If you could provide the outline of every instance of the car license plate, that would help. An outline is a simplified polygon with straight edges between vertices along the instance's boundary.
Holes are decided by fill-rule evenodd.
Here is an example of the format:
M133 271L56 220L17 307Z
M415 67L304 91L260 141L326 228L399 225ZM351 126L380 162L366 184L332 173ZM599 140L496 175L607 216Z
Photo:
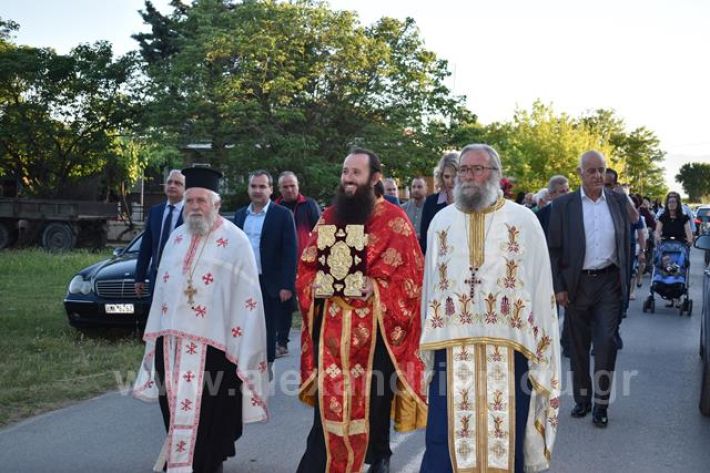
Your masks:
M134 314L134 304L105 304L105 312L108 314Z

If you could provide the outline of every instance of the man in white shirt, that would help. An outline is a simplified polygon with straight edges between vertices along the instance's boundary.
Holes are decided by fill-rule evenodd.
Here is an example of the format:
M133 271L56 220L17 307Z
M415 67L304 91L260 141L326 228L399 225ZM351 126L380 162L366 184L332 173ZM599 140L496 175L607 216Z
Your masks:
M272 177L267 171L260 170L250 173L248 192L251 204L236 211L234 223L245 232L255 255L264 306L267 336L267 357L270 364L276 359L277 323L290 316L293 309L293 297L296 273L297 255L297 239L293 215L289 209L272 202L270 198L273 192Z
M628 294L629 278L629 248L630 216L638 220L638 215L626 195L603 188L607 161L599 151L588 151L581 156L578 170L582 183L581 189L553 200L548 231L548 240L557 304L566 308L572 352L573 390L576 405L571 413L573 417L583 417L592 410L592 399L594 399L593 422L596 427L606 427L608 420L607 414L618 345L616 336L621 308ZM592 340L595 348L593 381L590 375L590 347Z

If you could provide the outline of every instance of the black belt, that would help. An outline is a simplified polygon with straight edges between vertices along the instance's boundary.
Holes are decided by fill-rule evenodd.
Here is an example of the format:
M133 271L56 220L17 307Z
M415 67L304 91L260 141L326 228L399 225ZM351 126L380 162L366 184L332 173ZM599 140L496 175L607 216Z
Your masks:
M596 276L614 271L618 269L617 265L612 264L608 266L600 269L583 269L582 272L583 275L592 276Z

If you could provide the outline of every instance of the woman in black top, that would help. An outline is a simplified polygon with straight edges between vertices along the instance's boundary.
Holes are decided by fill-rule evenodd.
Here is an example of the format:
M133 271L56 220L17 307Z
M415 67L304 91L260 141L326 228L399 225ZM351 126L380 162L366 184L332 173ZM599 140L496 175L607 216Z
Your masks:
M458 165L458 153L452 152L444 155L440 160L434 172L434 179L438 186L439 192L433 194L427 197L423 206L421 219L420 236L420 245L423 253L426 253L427 241L427 233L430 223L437 212L454 202L454 196L453 192Z
M682 241L689 245L693 242L693 237L690 225L690 218L682 212L681 201L680 195L675 192L669 192L666 198L665 209L658 219L655 231L655 238L657 242L663 239L673 238L679 241Z

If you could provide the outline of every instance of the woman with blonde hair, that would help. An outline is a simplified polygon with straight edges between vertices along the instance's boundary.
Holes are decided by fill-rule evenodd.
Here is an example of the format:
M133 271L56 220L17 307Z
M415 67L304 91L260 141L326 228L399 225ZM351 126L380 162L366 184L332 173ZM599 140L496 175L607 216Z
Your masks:
M437 166L434 171L434 182L439 191L427 197L423 205L421 221L420 237L419 241L423 253L426 253L427 233L430 223L436 213L447 206L454 202L454 195L453 191L455 184L458 166L458 152L448 152L439 161Z

